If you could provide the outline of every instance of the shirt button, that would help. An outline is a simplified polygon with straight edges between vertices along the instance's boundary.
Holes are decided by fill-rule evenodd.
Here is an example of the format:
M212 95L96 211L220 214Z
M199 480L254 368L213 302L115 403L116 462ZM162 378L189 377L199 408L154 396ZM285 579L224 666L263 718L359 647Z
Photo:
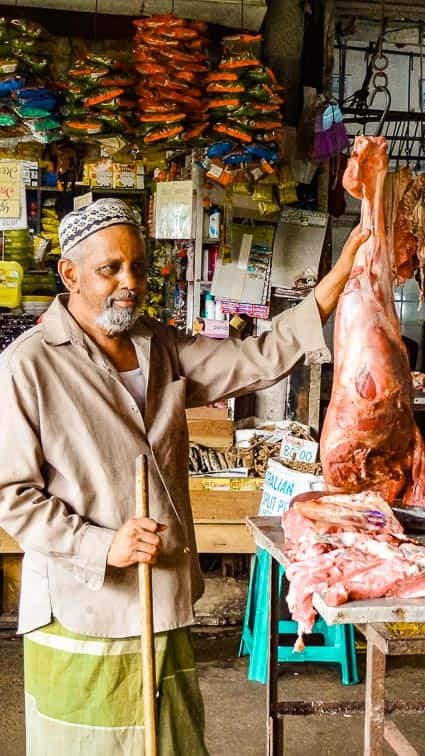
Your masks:
M183 550L184 554L188 555L189 553L190 555L190 548L189 546L185 546Z

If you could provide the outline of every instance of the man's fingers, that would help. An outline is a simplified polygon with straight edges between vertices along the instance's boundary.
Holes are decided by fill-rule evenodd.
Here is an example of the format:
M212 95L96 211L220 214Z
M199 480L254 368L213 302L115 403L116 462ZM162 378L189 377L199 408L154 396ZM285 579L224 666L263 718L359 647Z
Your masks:
M155 564L157 560L157 555L148 554L144 552L135 552L134 557L134 562L140 563Z
M167 528L167 525L158 523L150 518L139 517L141 518L135 518L134 522L140 527L144 530L150 531L151 533L161 532Z
M144 542L158 546L160 543L160 536L155 533L150 532L145 530L139 530L132 539L134 543Z
M139 540L135 545L135 551L140 552L144 552L150 554L155 554L159 552L158 544L154 544L147 542L143 540Z

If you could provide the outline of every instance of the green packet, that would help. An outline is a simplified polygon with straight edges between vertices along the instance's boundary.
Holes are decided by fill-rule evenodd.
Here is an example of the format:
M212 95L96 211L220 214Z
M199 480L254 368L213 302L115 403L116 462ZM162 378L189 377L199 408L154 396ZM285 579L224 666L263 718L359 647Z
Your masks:
M44 109L28 105L23 105L16 108L16 113L22 118L27 119L31 119L46 118L50 117L50 112Z

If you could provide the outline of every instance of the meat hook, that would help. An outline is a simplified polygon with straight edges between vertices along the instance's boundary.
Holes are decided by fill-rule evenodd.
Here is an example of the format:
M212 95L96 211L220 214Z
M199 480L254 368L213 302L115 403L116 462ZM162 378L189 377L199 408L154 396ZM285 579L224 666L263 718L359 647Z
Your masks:
M391 103L391 94L386 84L382 85L375 86L375 87L369 102L368 106L370 109L378 92L385 95L385 104L378 124L373 135L377 136L381 135L383 127L390 109Z

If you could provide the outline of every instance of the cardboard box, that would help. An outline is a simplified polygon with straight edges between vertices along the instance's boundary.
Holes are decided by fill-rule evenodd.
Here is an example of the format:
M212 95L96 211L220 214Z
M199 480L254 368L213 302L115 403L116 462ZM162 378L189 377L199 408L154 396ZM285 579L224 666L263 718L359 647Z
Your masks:
M264 478L254 477L243 477L237 478L213 476L207 476L203 477L197 476L193 476L189 478L189 486L191 491L213 491L238 492L262 492L264 485Z
M90 186L95 187L113 187L113 165L111 160L106 159L93 163L87 164L88 173Z
M231 448L233 444L233 421L227 418L215 419L201 418L203 419L188 419L189 440L202 445L216 449L222 449L227 450Z
M39 183L39 166L37 161L32 161L24 160L21 161L22 179L26 186L31 186L36 187Z
M200 419L208 420L215 419L228 419L228 411L227 407L212 407L204 406L202 407L190 408L186 410L186 416L187 420Z
M113 171L113 188L123 188L136 189L136 166L134 162L132 163L113 163L112 169Z

